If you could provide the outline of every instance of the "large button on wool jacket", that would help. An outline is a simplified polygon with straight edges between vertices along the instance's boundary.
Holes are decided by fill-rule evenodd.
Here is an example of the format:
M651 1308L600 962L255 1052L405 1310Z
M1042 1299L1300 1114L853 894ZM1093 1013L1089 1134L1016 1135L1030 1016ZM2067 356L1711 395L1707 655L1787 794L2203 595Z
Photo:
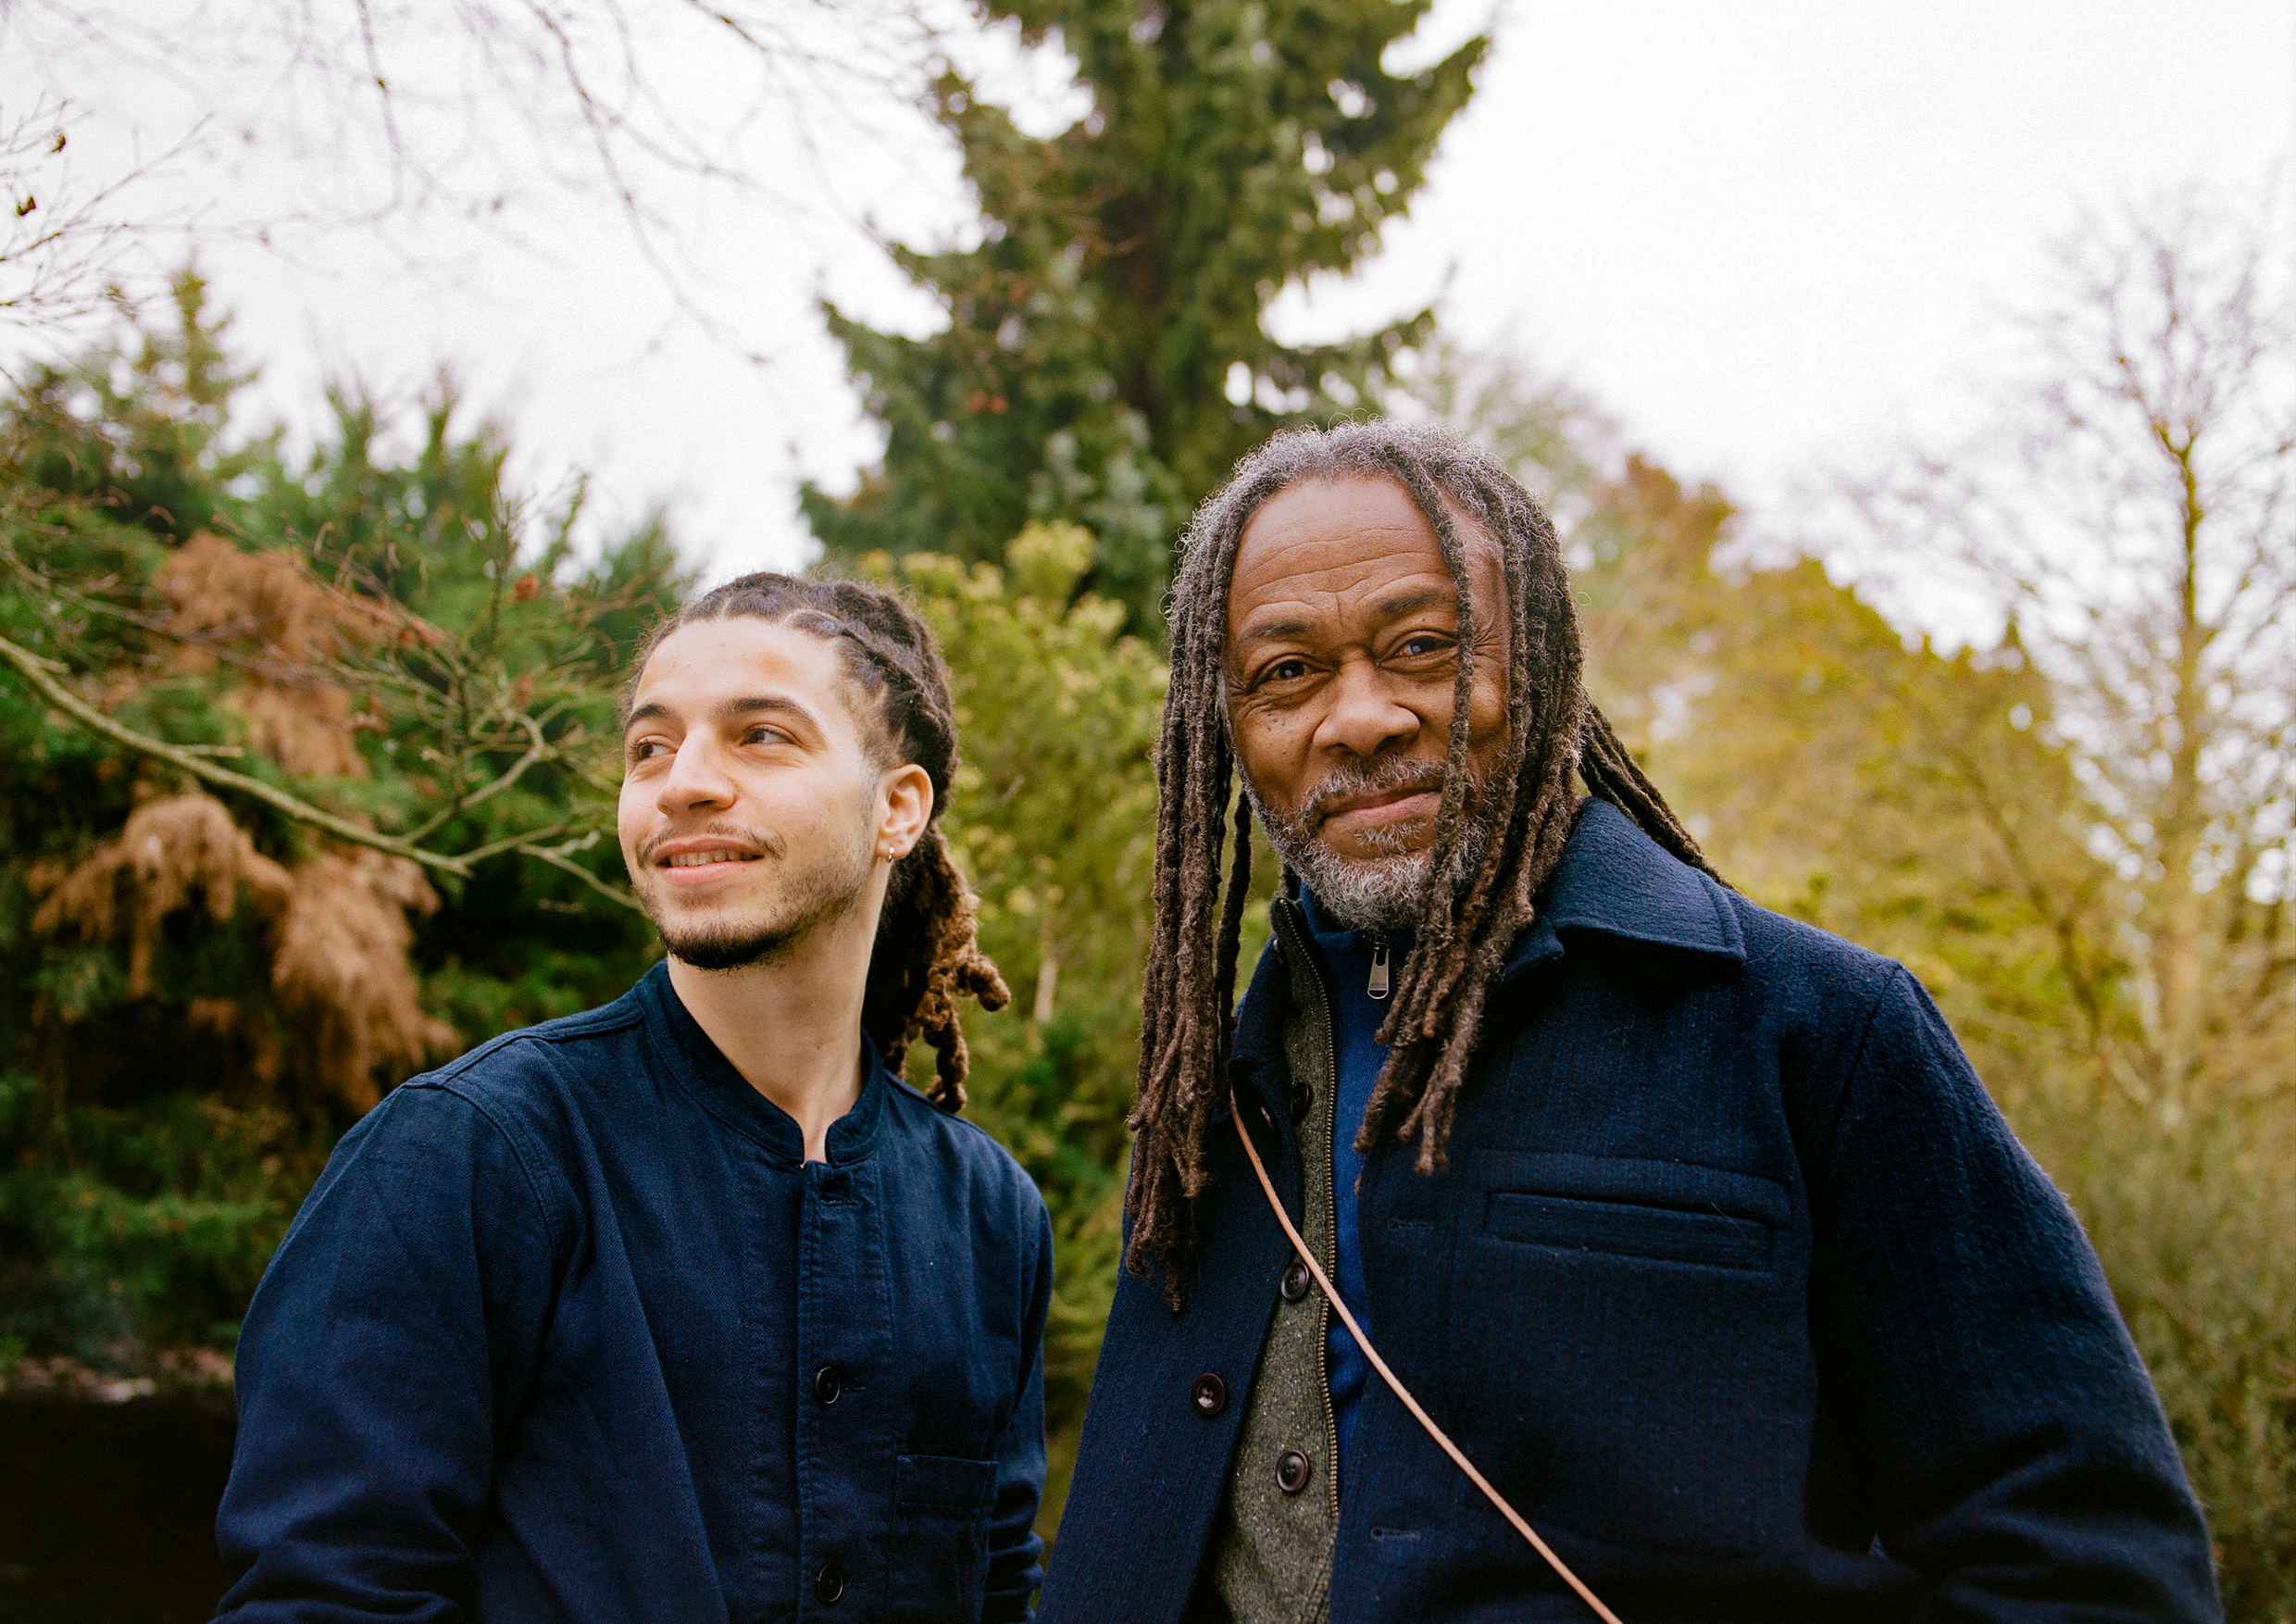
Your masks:
M1417 1174L1411 1146L1382 1143L1363 1168L1356 1234L1379 1350L1441 1426L1594 1590L1630 1624L1795 1620L2206 1620L2218 1617L2207 1536L2150 1384L2073 1215L2007 1130L1927 996L1901 967L1753 906L1666 855L1600 801L1581 817L1556 877L1493 991L1441 1173ZM1286 1269L1289 1249L1225 1121L1211 1148L1206 1243L1184 1273L1185 1308L1171 1310L1160 1278L1120 1280L1041 1612L1049 1624L1171 1624L1219 1611L1204 1560ZM1588 1613L1377 1381L1361 1402L1328 1589L1332 1624L1584 1618ZM1244 1119L1297 1223L1304 1147L1287 1109L1282 1033L1290 978L1271 947L1241 1007L1231 1075ZM1207 1414L1189 1395L1208 1376L1236 1399Z
M395 1091L343 1140L258 1290L239 1347L239 1444L218 1529L233 1583L221 1616L236 1624L476 1619L487 1624L728 1624L1022 1619L1039 1576L1035 1515L1043 1469L1041 1350L1053 1271L1046 1212L1024 1172L983 1131L942 1112L869 1059L858 1104L828 1131L826 1162L806 1162L798 1125L751 1088L691 1019L658 965L628 996L603 1009L507 1036Z

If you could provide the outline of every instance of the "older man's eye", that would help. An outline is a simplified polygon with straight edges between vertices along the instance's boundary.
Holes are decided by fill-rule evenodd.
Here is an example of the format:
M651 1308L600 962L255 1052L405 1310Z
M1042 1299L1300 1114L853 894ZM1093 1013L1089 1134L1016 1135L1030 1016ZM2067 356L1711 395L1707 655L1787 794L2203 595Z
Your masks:
M1304 661L1294 658L1278 661L1264 671L1262 681L1288 681L1299 680L1307 674L1308 668Z

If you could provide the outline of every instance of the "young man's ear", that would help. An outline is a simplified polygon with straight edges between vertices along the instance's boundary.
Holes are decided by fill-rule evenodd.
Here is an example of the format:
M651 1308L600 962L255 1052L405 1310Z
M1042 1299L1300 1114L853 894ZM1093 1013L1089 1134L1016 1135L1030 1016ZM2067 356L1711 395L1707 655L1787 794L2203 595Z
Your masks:
M880 780L884 806L879 826L878 856L895 862L917 845L930 819L935 804L930 777L921 766L909 762L889 771Z

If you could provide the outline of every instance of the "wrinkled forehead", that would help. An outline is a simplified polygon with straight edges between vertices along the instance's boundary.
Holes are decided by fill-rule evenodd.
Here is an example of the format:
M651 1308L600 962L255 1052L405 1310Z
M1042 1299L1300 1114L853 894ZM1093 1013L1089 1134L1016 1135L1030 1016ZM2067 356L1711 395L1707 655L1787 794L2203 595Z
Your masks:
M1223 646L1325 614L1413 613L1436 597L1455 607L1458 588L1435 528L1400 481L1379 476L1342 475L1302 479L1269 495L1242 525L1225 584ZM1473 616L1482 626L1504 619L1505 574L1501 547L1480 522L1446 497L1444 506L1464 560Z

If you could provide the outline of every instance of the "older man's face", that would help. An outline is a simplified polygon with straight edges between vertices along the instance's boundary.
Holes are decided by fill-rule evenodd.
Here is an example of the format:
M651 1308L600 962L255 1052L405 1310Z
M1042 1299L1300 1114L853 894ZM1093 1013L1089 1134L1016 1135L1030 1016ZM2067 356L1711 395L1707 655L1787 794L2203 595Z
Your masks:
M1416 918L1444 778L1459 648L1455 589L1433 531L1400 483L1383 479L1319 480L1290 487L1261 506L1242 533L1229 595L1225 675L1231 733L1253 799L1279 851L1330 912L1356 929L1398 929ZM1476 630L1468 770L1480 779L1495 762L1506 740L1507 654L1503 572L1495 543L1462 518Z

